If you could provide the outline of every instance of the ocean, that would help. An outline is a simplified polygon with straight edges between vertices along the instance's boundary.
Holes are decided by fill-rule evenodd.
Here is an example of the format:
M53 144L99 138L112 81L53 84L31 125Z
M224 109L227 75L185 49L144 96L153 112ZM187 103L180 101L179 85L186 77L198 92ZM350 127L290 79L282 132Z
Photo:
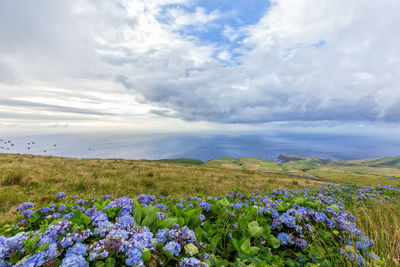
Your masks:
M400 139L374 136L330 134L277 132L271 133L252 132L228 133L202 132L198 133L127 133L117 134L113 133L63 134L53 134L5 136L0 136L4 140L0 144L0 152L58 156L80 158L112 158L135 159L167 159L183 157L197 159L204 161L224 157L255 157L268 160L275 160L281 154L305 155L329 159L348 160L394 156L400 156Z

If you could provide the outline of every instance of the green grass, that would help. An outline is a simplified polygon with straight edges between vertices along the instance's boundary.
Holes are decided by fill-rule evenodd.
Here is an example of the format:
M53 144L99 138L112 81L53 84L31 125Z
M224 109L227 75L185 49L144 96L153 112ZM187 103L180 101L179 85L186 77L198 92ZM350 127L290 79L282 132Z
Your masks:
M114 196L135 196L139 194L174 195L181 197L188 195L217 196L223 195L237 188L244 192L250 192L254 190L272 190L285 187L290 189L311 187L326 184L322 182L288 176L284 173L310 174L320 177L341 182L375 186L379 184L394 185L399 183L400 171L396 158L390 158L356 161L328 161L303 157L296 161L290 161L282 164L254 158L245 158L241 159L227 158L213 160L198 166L195 161L180 159L172 161L145 161L114 159L77 159L41 156L6 154L0 154L0 217L3 224L7 221L11 221L18 215L15 211L17 205L23 202L31 201L38 205L53 201L57 192L63 191L69 195L78 195L83 198L95 195L110 194ZM400 266L400 201L385 201L375 204L347 207L357 219L357 226L376 242L376 253L390 266ZM384 176L395 177L390 179Z
M112 159L77 159L41 156L9 154L0 154L0 218L15 218L15 207L22 202L31 201L42 204L54 199L56 193L63 191L69 195L78 195L82 197L100 196L104 194L111 194L115 196L135 196L140 194L175 195L182 197L190 195L216 196L226 194L237 188L244 192L251 192L256 189L261 190L273 190L277 188L303 188L316 186L324 184L323 182L295 178L279 174L261 173L250 170L234 169L228 169L204 165L198 165L174 163L159 161L147 161Z
M239 159L231 158L222 158L209 161L204 164L206 166L215 166L233 169L242 169L263 172L267 172L285 174L293 174L303 176L314 176L318 178L344 183L352 183L362 185L369 185L373 186L380 185L396 185L400 183L400 157L376 159L371 159L352 161L347 161L329 160L310 157L290 155L282 155L280 159L285 160L282 163L254 158L243 158Z
M170 163L191 164L189 165L200 165L204 164L204 162L200 160L196 159L182 158L178 158L176 159L165 159L157 160L155 161Z
M349 207L349 211L357 218L356 222L359 228L369 237L375 242L375 252L381 259L385 261L386 266L400 266L400 198L396 201L392 200L391 202L385 201L368 205Z

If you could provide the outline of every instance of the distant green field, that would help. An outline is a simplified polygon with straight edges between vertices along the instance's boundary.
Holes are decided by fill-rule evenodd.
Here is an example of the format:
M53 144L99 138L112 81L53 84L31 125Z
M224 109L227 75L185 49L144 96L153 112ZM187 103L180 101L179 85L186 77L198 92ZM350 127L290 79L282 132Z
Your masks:
M283 162L278 162L265 160L254 158L243 158L239 159L231 158L224 158L212 160L205 163L204 166L215 166L233 169L241 169L254 171L295 175L318 178L344 183L353 183L363 185L396 185L400 183L400 157L396 157L376 159L371 159L351 161L347 161L329 160L317 158L291 155L281 155L280 158Z

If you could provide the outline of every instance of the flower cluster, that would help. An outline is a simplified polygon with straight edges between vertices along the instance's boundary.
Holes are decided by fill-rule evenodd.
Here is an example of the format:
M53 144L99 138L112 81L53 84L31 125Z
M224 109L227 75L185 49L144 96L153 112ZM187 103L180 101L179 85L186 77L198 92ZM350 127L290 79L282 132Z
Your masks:
M311 247L316 238L324 238L322 241L334 247L328 249L333 258L333 265L352 261L363 267L369 259L377 260L377 256L373 254L374 243L357 228L354 217L345 210L345 204L400 196L400 188L387 186L367 187L350 185L336 186L330 185L302 190L291 190L283 189L262 193L258 191L251 195L246 195L236 192L220 197L204 199L198 196L181 200L170 197L157 197L149 195L140 195L135 198L126 197L114 198L110 195L104 195L100 198L84 199L69 197L63 192L57 194L55 202L35 210L32 202L26 202L16 208L21 214L17 224L5 227L0 233L0 266L49 266L53 264L60 266L88 266L94 264L116 266L124 264L128 266L177 266L198 267L247 264L280 266L285 265L300 266L306 263L325 264L327 260L321 256L323 247L316 250Z

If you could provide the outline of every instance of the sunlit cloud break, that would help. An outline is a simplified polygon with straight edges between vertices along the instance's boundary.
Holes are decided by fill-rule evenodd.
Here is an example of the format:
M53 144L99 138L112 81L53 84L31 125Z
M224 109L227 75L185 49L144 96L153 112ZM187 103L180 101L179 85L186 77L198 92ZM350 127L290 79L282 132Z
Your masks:
M313 0L295 1L285 0L261 1L129 0L62 0L58 1L46 0L30 1L6 0L0 2L0 124L5 127L22 125L94 125L98 127L115 124L140 126L147 120L149 129L164 120L164 128L196 122L215 124L227 123L308 122L327 121L353 123L398 123L400 119L400 37L395 26L400 23L400 2L396 0L376 1Z

